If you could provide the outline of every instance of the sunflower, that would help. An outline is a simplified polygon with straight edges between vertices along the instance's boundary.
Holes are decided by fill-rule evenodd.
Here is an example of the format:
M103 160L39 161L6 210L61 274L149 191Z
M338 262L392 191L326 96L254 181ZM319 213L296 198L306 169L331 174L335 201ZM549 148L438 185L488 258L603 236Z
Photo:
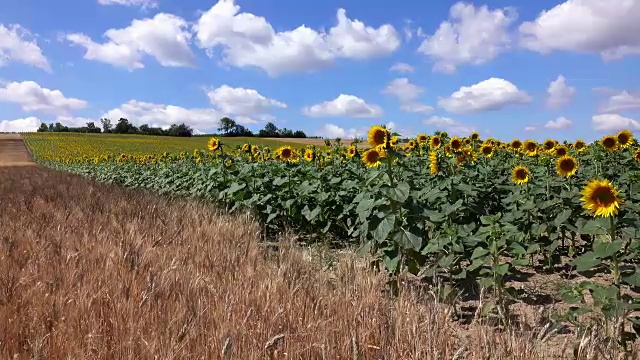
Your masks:
M314 149L306 149L304 155L304 159L309 162L312 162L315 158L315 152L312 150Z
M531 175L529 169L523 166L518 166L513 169L512 174L512 180L515 184L519 184L518 185L527 183L530 179Z
M411 150L415 149L415 148L417 145L416 141L412 140L410 140L407 144L407 149Z
M246 143L242 145L242 151L246 152L250 152L251 148L250 144Z
M365 165L370 168L377 167L381 164L381 160L385 155L384 150L380 148L373 148L368 150L363 153L362 159Z
M431 151L429 154L430 168L430 172L435 175L436 174L439 172L438 160L436 151Z
M357 147L354 145L352 145L347 148L347 152L346 154L348 158L351 158L357 155L358 154Z
M620 147L624 149L629 147L633 141L633 134L628 130L623 130L616 134L617 141Z
M259 146L255 145L254 144L251 148L251 152L254 154L255 154L259 153L260 149Z
M552 150L556 145L556 141L552 139L546 139L543 144L544 151L545 150L549 151Z
M589 182L583 189L581 193L584 196L580 199L583 203L583 206L591 215L596 216L609 217L617 215L620 205L624 202L618 196L618 192L609 180L597 180L597 179Z
M470 145L471 143L471 139L469 138L465 138L464 140L464 144L466 145Z
M634 154L634 158L636 161L640 161L640 149L639 149L637 150L636 150Z
M577 140L573 145L574 149L580 152L586 149L586 143L582 140Z
M519 151L522 148L523 144L519 139L515 139L511 141L510 145L511 149L515 151Z
M372 148L382 145L386 145L389 140L389 133L387 129L378 125L376 125L371 127L368 133L368 142Z
M603 137L600 141L600 143L605 149L609 151L613 151L617 149L617 138L613 136L608 135Z
M559 175L565 177L569 178L575 174L578 168L577 160L571 156L565 156L559 157L556 161L556 170Z
M451 150L453 150L455 152L460 151L463 145L463 141L457 136L451 139L449 143Z
M568 151L567 147L563 145L558 145L560 146L556 146L553 150L554 155L558 157L563 157L567 155Z
M535 156L537 154L538 146L537 142L533 140L526 140L523 145L523 148L527 155L531 156Z
M441 139L437 136L433 136L430 140L430 148L433 149L437 149L441 147L442 143Z
M487 157L491 157L493 155L494 151L494 149L492 145L490 144L485 144L481 146L480 152L481 152L483 156Z
M210 138L207 144L207 149L210 151L217 151L220 147L220 140L216 138Z
M426 144L427 143L429 138L428 135L424 134L420 134L417 136L417 140L420 145Z
M390 141L390 144L394 146L398 144L399 140L397 136L393 136Z
M277 156L279 160L286 161L294 161L296 157L296 155L295 151L292 147L288 146L282 146L276 150L276 156Z
M473 132L471 135L471 139L475 141L476 140L478 140L480 136L478 132Z

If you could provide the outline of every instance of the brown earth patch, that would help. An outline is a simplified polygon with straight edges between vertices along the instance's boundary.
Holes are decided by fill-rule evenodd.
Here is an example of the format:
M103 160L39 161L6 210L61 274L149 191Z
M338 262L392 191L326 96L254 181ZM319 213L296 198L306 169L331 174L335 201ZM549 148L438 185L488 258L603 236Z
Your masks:
M0 166L29 166L34 164L24 143L22 137L18 134L0 134Z

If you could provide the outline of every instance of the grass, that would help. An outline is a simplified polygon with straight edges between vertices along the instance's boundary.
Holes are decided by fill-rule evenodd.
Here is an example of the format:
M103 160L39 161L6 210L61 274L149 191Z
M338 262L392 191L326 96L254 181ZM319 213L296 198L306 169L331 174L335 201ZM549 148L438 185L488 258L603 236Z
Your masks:
M36 167L0 167L0 320L0 358L35 358L58 359L74 358L125 359L143 358L204 359L549 359L553 348L560 354L564 343L554 345L535 327L501 331L476 323L464 327L450 318L448 308L433 301L424 293L407 289L396 299L386 295L385 278L362 268L362 260L349 253L342 255L331 270L326 269L322 250L314 255L288 243L273 252L260 247L260 228L249 215L229 217L206 205L93 182L77 176ZM589 350L589 341L582 348Z

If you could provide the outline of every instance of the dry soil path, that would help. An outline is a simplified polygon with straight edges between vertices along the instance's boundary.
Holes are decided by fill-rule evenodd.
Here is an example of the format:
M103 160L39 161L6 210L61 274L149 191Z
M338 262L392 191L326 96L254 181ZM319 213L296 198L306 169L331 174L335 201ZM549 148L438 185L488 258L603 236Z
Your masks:
M35 165L31 158L22 138L19 134L0 134L0 167L5 166L30 166Z

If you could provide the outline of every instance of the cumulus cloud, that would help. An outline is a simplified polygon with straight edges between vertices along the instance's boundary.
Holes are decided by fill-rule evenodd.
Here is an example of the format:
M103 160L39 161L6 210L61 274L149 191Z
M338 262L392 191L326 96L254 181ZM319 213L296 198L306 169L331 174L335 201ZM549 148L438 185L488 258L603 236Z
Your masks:
M116 5L131 6L135 6L143 8L157 8L158 4L156 0L98 0L99 5Z
M592 125L594 130L599 131L607 131L611 132L618 131L625 129L634 130L640 130L640 122L631 118L627 118L617 114L601 114L592 116Z
M396 63L390 67L390 71L395 71L401 73L411 73L415 70L414 67L406 63L403 63L399 62L401 63Z
M423 88L410 82L408 78L398 78L393 80L392 80L382 92L382 93L392 95L398 98L401 104L401 110L408 112L421 113L430 113L433 109L431 106L414 102L424 92Z
M607 99L604 103L600 105L599 110L603 113L614 113L632 110L640 109L640 93L632 93L625 91L620 92L620 93L613 95Z
M215 89L211 90L207 93L211 103L223 112L241 116L263 116L272 109L277 108L286 108L288 105L276 100L267 98L254 89L234 88L227 85L223 85Z
M53 90L41 87L38 83L30 81L7 83L4 87L0 87L0 101L15 103L19 105L23 111L30 112L37 112L61 115L65 115L73 111L82 109L87 106L87 102L84 100L66 97L60 90Z
M368 104L362 99L353 95L341 94L335 99L303 108L303 113L308 116L313 117L332 117L343 116L363 118L374 118L383 116L383 111L380 106L373 104Z
M236 67L254 67L261 68L271 76L275 77L287 72L297 72L315 70L328 66L335 58L363 59L386 55L395 51L400 46L400 39L394 27L386 23L377 28L368 26L359 20L352 20L348 18L344 9L338 9L336 16L338 23L327 32L314 30L306 26L302 25L292 30L278 32L264 17L240 11L234 0L220 0L201 16L194 27L198 45L212 55L214 49L221 48L222 58L226 64Z
M552 120L547 122L544 126L545 128L550 129L566 129L570 127L571 127L572 123L570 120L564 117L559 117L555 120Z
M349 139L362 138L366 134L366 130L352 128L346 129L334 124L327 123L320 129L316 131L316 135L325 138L336 139L334 138Z
M151 18L133 20L130 26L120 29L108 29L104 35L107 41L101 44L94 41L86 35L79 33L68 34L64 37L71 43L86 48L84 59L99 61L118 67L122 67L131 70L139 69L144 67L143 60L144 55L152 56L164 67L190 67L195 66L195 57L190 48L191 34L188 28L188 23L183 19L172 14L160 13Z
M563 75L559 75L557 79L551 82L547 90L547 106L552 109L557 109L569 103L572 99L576 92L576 88L567 85L565 77Z
M434 59L435 63L433 67L434 71L449 73L455 72L457 66L464 64L478 65L490 61L509 48L512 40L509 34L509 27L517 18L516 12L510 8L497 9L491 10L485 5L479 7L459 1L450 8L450 19L441 23L436 32L425 39L419 47L418 51Z
M538 130L538 127L536 126L527 126L523 129L527 132L533 132Z
M503 108L511 105L527 103L531 101L531 97L525 92L520 90L512 83L506 80L499 78L490 78L474 85L467 87L462 87L448 97L439 100L437 105L452 113L468 113L502 109Z
M424 125L430 125L436 128L435 130L440 131L446 131L449 135L460 136L467 136L476 131L475 127L464 124L458 121L448 117L432 116L424 121Z
M34 117L28 117L28 118L12 120L4 120L0 121L0 132L32 132L36 131L41 124L41 122L38 118Z
M529 49L543 54L555 51L569 51L585 53L599 53L603 59L608 60L618 59L630 54L640 54L640 24L640 0L621 0L613 2L600 0L568 0L550 9L542 12L535 20L521 24L519 28L521 45Z
M430 113L434 111L433 107L429 105L418 103L409 103L407 104L402 104L401 106L401 110L406 112L417 113L421 113L426 114Z
M29 40L31 34L28 30L21 26L16 24L6 27L0 23L0 67L5 66L11 62L17 62L33 66L51 72L51 67L47 59L43 54L41 49L35 40Z

